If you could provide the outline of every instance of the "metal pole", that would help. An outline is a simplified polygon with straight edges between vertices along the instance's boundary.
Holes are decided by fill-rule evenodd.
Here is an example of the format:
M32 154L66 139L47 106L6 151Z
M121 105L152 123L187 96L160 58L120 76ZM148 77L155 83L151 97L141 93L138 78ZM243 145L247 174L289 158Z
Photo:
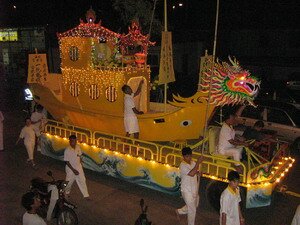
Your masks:
M167 31L167 0L164 0L164 31ZM164 86L164 112L166 112L167 96L167 83L165 83Z
M211 94L212 84L212 80L214 72L214 66L216 50L217 36L218 25L219 9L219 0L217 0L216 15L215 27L214 38L213 51L212 62L211 69L212 73L210 77L210 82L208 95L208 99L206 108L205 119L205 125L203 133L203 139L205 139L208 125L208 114L210 103ZM201 151L203 155L204 147L204 143L202 146L202 150Z

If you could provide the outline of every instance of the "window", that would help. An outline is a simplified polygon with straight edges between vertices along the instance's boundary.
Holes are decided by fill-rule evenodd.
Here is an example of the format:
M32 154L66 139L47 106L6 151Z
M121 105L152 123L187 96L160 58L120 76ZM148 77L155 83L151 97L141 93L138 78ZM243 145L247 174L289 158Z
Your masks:
M110 102L115 102L117 98L117 92L115 88L116 87L110 86L106 89L105 95L106 93L106 99Z
M89 90L89 97L93 100L94 100L98 99L100 94L97 84L91 84Z
M256 108L252 106L246 106L242 113L241 114L242 117L250 118L252 119L263 120L263 107L258 107Z
M70 85L69 89L70 93L73 97L78 97L79 95L80 90L79 88L79 84L75 82L72 82Z
M267 112L268 110L267 118L268 122L271 122L286 125L290 126L293 125L290 119L284 111L276 109L268 109Z
M69 50L69 56L72 61L77 61L79 58L79 49L75 46L71 46Z

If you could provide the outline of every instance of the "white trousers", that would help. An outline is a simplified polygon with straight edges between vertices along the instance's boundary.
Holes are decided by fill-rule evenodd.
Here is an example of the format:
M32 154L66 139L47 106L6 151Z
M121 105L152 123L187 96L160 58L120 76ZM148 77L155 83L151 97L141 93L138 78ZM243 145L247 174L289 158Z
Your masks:
M59 195L58 190L56 186L57 185L49 185L48 188L48 192L52 191L51 192L51 194L50 201L47 212L47 221L50 221L52 217L52 213L55 207L56 203L59 198Z
M219 150L219 152L220 154L233 157L233 158L235 161L239 161L239 163L242 157L242 153L243 147L237 147L235 148L233 147L231 148ZM237 165L241 165L239 164L234 164Z
M136 116L131 116L133 117L124 117L124 121L125 131L130 134L139 133L139 127L138 120Z
M3 141L3 121L0 121L0 150L4 150Z
M296 212L293 218L292 224L290 225L300 225L300 205L298 205Z
M70 194L71 189L72 185L76 179L76 182L80 190L84 197L89 197L89 194L87 189L86 180L84 172L82 168L78 170L79 174L80 175L75 175L71 169L67 166L66 167L66 181L68 181L68 184L65 190L65 191L67 195Z
M189 192L182 191L182 196L186 204L186 205L179 209L178 208L178 213L181 214L187 214L188 220L188 225L194 225L195 223L196 211L199 201L199 195L196 194L196 195Z
M26 148L28 155L29 160L33 160L34 150L35 146L35 142L27 141L29 142L25 141L24 144Z

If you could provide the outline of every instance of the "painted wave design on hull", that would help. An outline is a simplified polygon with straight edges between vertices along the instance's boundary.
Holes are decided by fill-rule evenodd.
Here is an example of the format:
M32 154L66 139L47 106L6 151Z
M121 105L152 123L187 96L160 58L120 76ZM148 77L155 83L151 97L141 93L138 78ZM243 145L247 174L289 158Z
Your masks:
M133 183L165 193L176 195L180 195L180 178L177 173L173 172L166 174L166 178L174 180L174 187L165 187L160 185L153 181L151 176L151 172L146 168L142 167L138 169L140 176L125 176L122 172L122 168L126 167L126 161L115 156L110 156L105 154L104 152L99 153L99 158L102 159L101 163L97 163L88 155L83 153L83 159L84 167L91 170L116 178L129 182ZM42 146L42 153L50 157L61 160L63 161L64 153L64 149L54 150L51 141L44 136L41 138Z
M258 188L256 191L252 190L249 190L247 194L247 208L251 208L258 207L266 206L270 205L271 201L271 195L269 195L265 194L262 190L258 190Z

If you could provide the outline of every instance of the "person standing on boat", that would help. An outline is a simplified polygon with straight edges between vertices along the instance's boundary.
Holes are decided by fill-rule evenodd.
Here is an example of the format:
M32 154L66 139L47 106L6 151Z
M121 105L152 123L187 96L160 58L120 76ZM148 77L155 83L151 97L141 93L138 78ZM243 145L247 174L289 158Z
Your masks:
M201 155L195 163L192 159L192 151L190 147L184 147L182 150L183 161L181 163L179 167L180 171L181 183L181 193L186 205L179 209L176 209L175 211L179 220L181 219L178 215L187 214L188 225L195 225L196 210L199 203L199 184L198 179L200 179L199 165L203 162L203 158Z
M69 146L65 149L64 156L64 160L66 164L66 181L68 181L68 184L65 190L65 194L69 195L71 190L72 185L76 179L76 181L78 186L85 199L89 200L89 195L86 183L86 180L82 165L82 152L80 147L77 143L77 139L75 135L71 135L70 137L69 135L69 140L70 146Z
M139 127L138 120L136 114L140 115L143 114L143 111L139 111L135 106L134 101L134 97L135 97L140 94L144 80L141 80L137 89L135 93L134 93L129 85L125 85L122 87L122 91L123 91L125 95L124 100L124 123L126 134L127 138L128 137L132 134L134 135L134 138L138 139L139 137Z

